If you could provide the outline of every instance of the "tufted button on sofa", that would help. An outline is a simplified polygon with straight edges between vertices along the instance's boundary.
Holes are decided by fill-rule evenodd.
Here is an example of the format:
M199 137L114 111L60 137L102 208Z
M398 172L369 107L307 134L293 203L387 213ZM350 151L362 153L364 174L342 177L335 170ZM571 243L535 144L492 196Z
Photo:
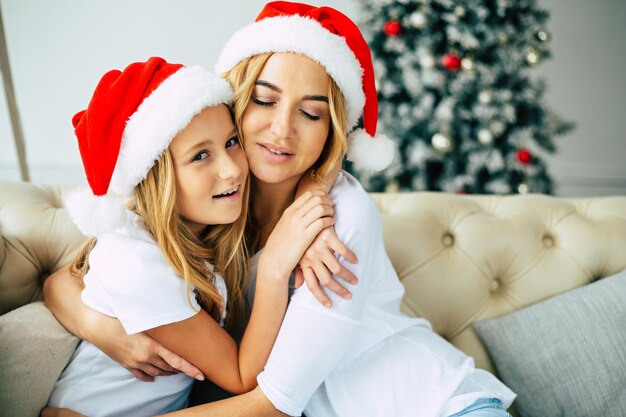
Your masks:
M485 349L472 328L474 322L502 315L626 269L626 197L567 199L538 195L512 196L475 196L417 192L405 193L372 194L382 216L386 249L406 291L401 308L407 315L424 317L432 322L434 330L475 359L478 367L493 371L493 366ZM42 298L42 284L48 275L69 262L84 239L72 223L63 207L62 198L69 188L0 181L0 312L5 325L37 327L39 332L53 331L53 320L42 305L29 304ZM45 369L21 371L0 381L0 407L13 400L2 396L11 384L34 392L23 407L38 411L44 404L63 366L50 370L48 378L37 377ZM0 329L0 360L11 363L17 360L29 361L19 348L12 348ZM66 331L56 324L54 331L62 337ZM58 354L49 350L45 353L59 360ZM37 312L19 312L30 308Z

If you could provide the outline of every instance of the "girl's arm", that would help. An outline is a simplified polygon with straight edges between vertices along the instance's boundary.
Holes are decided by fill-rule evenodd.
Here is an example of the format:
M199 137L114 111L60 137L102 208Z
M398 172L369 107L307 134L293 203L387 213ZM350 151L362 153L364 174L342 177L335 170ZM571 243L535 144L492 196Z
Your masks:
M127 335L119 321L96 311L85 305L81 299L82 281L72 276L67 266L55 272L44 282L43 291L46 305L66 329L78 337L88 341L96 346L142 381L153 381L155 376L171 375L179 370L191 377L202 380L203 378L201 371L182 358L165 348L143 333Z
M155 340L198 366L209 379L227 391L238 394L250 391L257 386L256 377L263 369L279 331L287 305L289 277L303 253L321 230L334 224L332 201L326 193L319 191L306 193L295 201L284 213L266 244L258 265L255 296L252 313L240 346L205 312L201 311L189 319L157 327L146 331Z
M325 287L345 299L351 299L351 292L338 281L334 276L339 277L353 285L357 284L358 279L352 272L339 262L336 255L341 256L354 265L359 261L356 256L338 237L334 227L328 227L321 232L305 252L299 263L300 268L295 270L295 287L300 287L304 281L312 293L324 306L329 307L333 304L322 287ZM329 193L341 168L341 161L323 178L321 183L315 181L310 170L302 177L298 185L296 197L309 190L321 190Z

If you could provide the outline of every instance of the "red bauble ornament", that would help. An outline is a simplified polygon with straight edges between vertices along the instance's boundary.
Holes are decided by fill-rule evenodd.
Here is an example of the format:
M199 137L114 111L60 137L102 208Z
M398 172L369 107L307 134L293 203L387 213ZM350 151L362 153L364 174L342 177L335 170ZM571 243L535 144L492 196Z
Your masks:
M532 155L527 149L523 148L519 150L518 149L517 156L516 154L517 159L520 163L525 165L530 163L532 160Z
M384 32L387 36L392 37L398 36L401 32L402 28L399 22L395 20L390 20L385 23L384 28Z
M442 63L445 68L451 71L455 71L460 69L461 67L461 58L457 55L449 53L445 54L442 58Z

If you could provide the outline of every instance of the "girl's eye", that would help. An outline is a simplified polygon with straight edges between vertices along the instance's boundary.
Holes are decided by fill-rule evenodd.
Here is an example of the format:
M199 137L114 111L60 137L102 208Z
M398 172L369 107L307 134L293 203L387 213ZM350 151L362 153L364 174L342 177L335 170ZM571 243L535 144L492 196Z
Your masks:
M225 145L225 148L228 148L239 144L240 142L239 138L238 136L234 136L227 141Z
M300 110L303 115L308 119L314 121L320 120L320 116L316 116L309 113L303 110Z
M267 101L263 101L254 96L251 96L251 101L256 104L259 105L268 107L273 105L274 103L275 102Z
M204 151L200 152L192 159L192 163L194 161L199 161L204 159L208 157L209 156L208 152Z

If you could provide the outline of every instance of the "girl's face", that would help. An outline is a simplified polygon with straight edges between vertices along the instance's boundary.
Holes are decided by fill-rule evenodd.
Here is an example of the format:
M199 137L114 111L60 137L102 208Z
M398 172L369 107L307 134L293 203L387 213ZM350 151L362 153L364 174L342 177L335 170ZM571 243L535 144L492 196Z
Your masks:
M244 188L248 172L248 165L230 114L225 104L206 108L192 119L188 126L173 139L169 147L173 161L180 204L181 214L191 228L199 234L209 224L228 224L234 222L241 213Z
M319 158L329 134L330 124L330 117L327 93L329 86L329 77L323 67L307 57L291 53L275 53L267 61L257 80L250 100L242 116L242 131L246 152L251 170L259 180L269 183L280 183L291 179L297 182L305 171L311 167Z

